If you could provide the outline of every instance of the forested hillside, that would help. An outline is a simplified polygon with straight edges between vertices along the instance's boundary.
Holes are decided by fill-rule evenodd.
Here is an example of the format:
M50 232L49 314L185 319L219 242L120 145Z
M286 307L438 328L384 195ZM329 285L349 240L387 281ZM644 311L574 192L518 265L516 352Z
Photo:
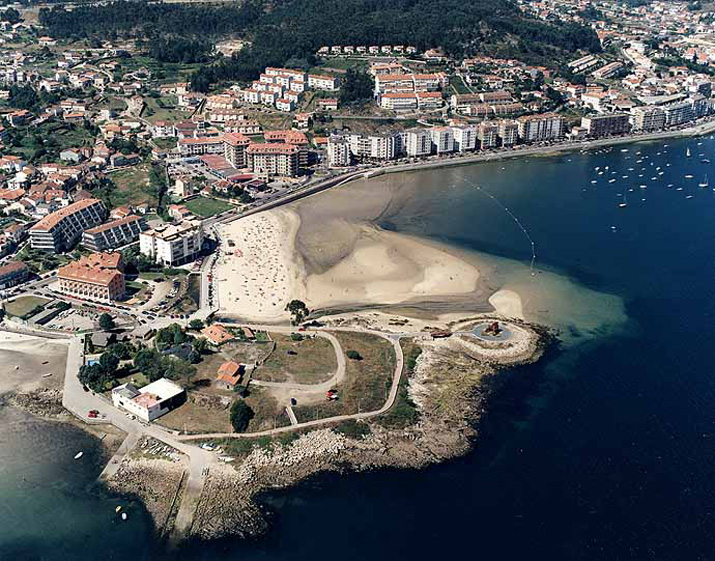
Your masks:
M223 80L250 80L266 65L311 65L315 50L323 45L372 45L393 44L414 45L420 49L442 47L451 55L475 54L485 52L500 56L517 56L523 59L547 63L568 52L579 50L599 51L599 42L593 30L574 24L549 24L525 17L511 1L499 0L279 0L270 4L249 0L243 4L201 5L151 4L121 1L106 5L79 7L70 12L59 7L40 10L40 21L52 36L66 38L113 38L118 36L165 40L178 37L206 40L231 34L245 37L253 43L251 47L198 71L192 82L196 89L205 90L213 83Z

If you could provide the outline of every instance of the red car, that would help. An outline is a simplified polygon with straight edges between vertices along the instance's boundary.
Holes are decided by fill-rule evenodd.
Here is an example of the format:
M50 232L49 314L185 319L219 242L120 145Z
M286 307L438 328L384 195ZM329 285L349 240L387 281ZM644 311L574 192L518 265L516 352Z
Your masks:
M90 410L88 414L88 417L91 418L97 418L99 415L99 411L97 410Z

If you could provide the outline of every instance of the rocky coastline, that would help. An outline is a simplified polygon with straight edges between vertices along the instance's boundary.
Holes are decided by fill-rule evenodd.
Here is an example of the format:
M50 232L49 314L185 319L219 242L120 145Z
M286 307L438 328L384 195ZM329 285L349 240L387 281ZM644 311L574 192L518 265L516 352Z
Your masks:
M231 536L256 537L265 531L268 524L265 513L260 506L260 495L271 490L288 488L316 474L329 471L345 473L387 468L416 469L465 455L478 441L480 419L488 413L489 401L499 390L504 367L535 362L556 339L547 328L516 321L512 326L524 331L518 345L511 345L513 352L503 352L509 345L489 344L482 347L458 337L444 340L419 341L420 353L408 375L408 395L419 411L418 421L409 425L396 428L381 425L381 418L357 423L347 431L341 426L310 431L289 442L274 441L268 444L257 444L244 456L235 458L235 462L212 468L197 507L191 534L199 539L216 539Z

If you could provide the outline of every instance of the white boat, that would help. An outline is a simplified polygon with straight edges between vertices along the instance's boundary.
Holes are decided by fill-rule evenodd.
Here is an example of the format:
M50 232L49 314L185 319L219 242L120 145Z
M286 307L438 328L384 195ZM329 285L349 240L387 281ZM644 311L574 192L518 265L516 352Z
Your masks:
M647 187L648 186L643 184L641 185L640 186L641 189L646 189Z
M674 184L669 184L665 187L669 188L673 188L674 186Z
M688 195L684 198L689 199L690 199L694 196L692 195Z
M128 518L128 516L126 512L122 512L121 517L123 521L126 521Z
M686 174L684 177L687 179L692 179L693 177L693 175L691 174Z
M678 187L677 189L676 187L676 191L682 191L683 189L682 187Z
M52 376L52 373L47 373L42 375L43 378L47 378Z
M83 452L81 451L74 456L75 461L76 460L79 459L83 456Z
M691 153L689 147L686 150L686 157L691 157Z
M120 505L115 508L115 512L118 513L122 510L122 506Z
M618 204L619 209L620 208L624 208L627 207L627 192L623 194L623 198L622 202Z
M616 179L609 179L609 183L615 183L616 181Z
M707 174L704 177L703 181L699 183L699 187L704 188L710 187L709 186L709 182Z
M592 180L591 183L592 184L597 184L597 181L596 180Z

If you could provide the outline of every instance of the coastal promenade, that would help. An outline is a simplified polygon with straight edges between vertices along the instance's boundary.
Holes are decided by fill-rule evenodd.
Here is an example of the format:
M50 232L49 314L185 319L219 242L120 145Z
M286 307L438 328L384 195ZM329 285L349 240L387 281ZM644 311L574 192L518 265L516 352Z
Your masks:
M517 145L509 150L503 148L490 151L466 154L454 153L447 156L432 156L426 160L406 162L393 161L360 168L310 182L291 192L239 213L230 212L221 216L205 221L205 227L218 223L227 223L288 204L330 189L344 185L356 179L375 177L385 174L398 173L469 165L475 163L497 161L527 157L545 157L562 153L644 142L658 141L673 138L683 138L700 136L715 133L715 116L712 119L690 127L649 133L580 141L566 141L545 145Z

